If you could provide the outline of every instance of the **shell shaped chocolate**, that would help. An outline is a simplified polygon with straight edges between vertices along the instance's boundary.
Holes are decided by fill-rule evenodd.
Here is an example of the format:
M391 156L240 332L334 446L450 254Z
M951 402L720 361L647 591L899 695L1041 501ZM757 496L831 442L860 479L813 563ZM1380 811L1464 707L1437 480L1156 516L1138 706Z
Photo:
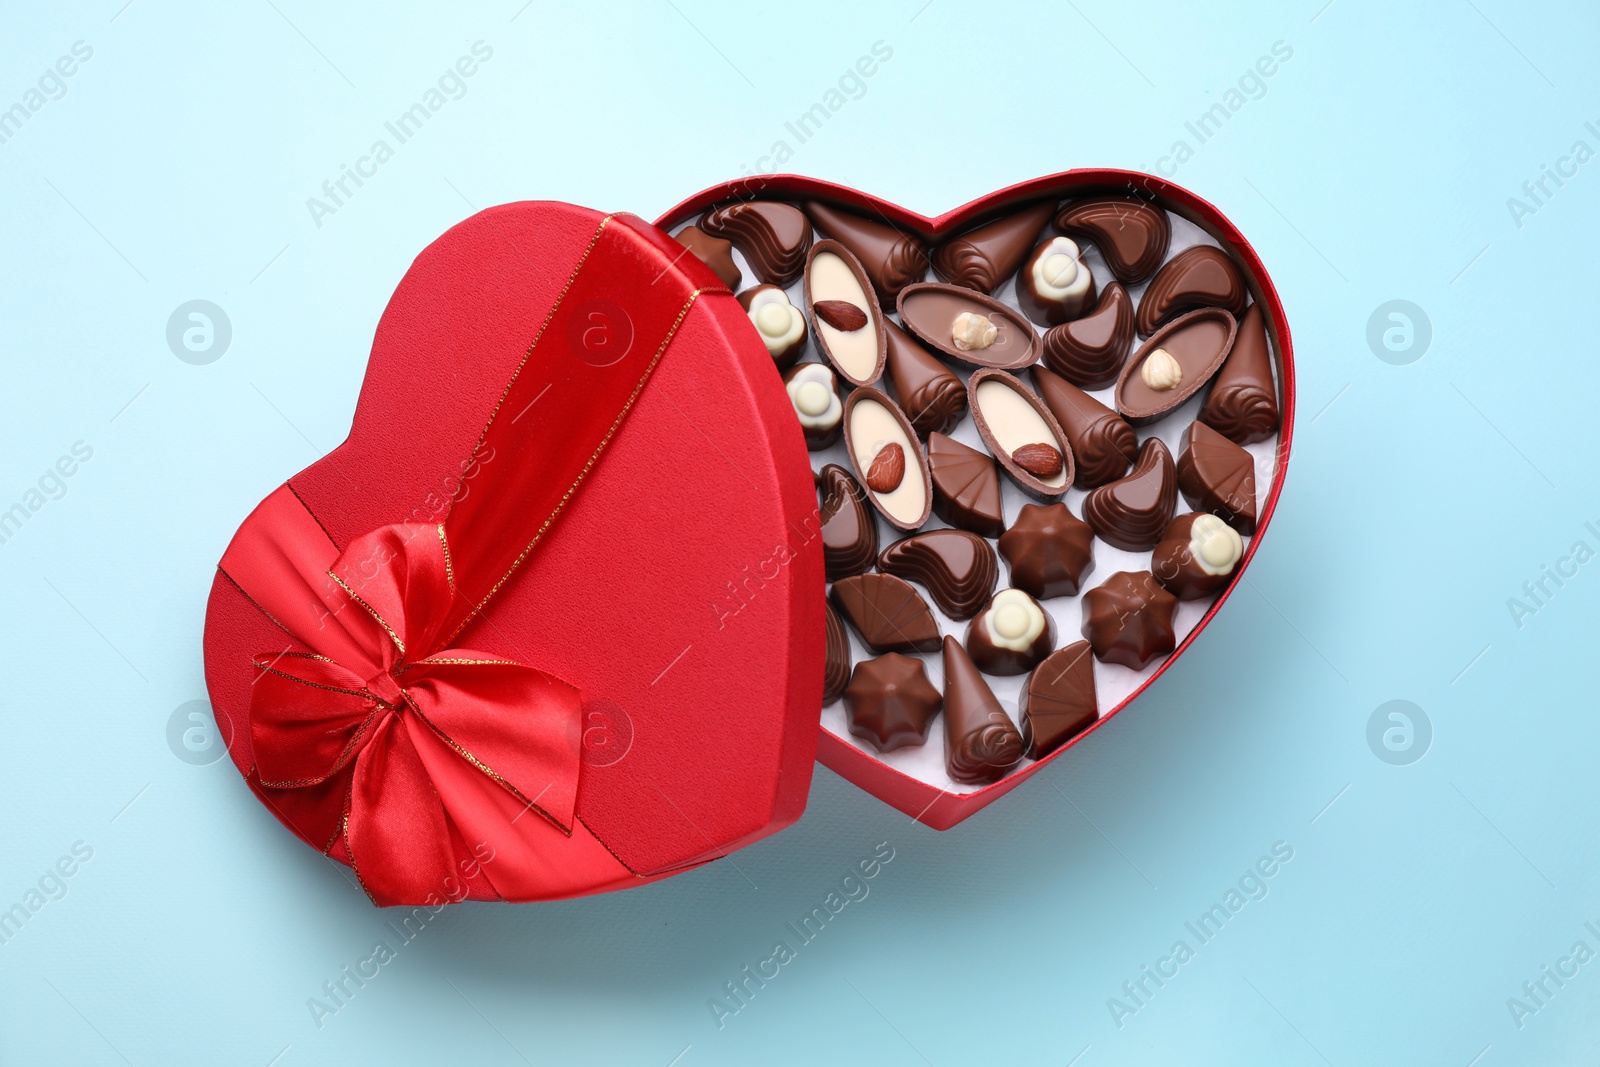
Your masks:
M956 620L968 619L981 610L994 590L998 576L998 564L993 550L984 538L963 530L942 529L924 532L897 542L884 549L877 562L880 571L916 582L926 588L933 599L947 615Z
M1095 489L1086 496L1083 505L1083 517L1101 538L1116 547L1131 551L1149 550L1157 543L1175 511L1178 491L1173 457L1165 445L1157 438L1151 437L1144 442L1133 470L1125 477Z
M929 434L927 448L934 490L933 510L946 524L995 538L1004 530L1000 485L995 461L988 455L938 432Z
M1085 237L1098 247L1115 277L1126 285L1136 283L1150 276L1161 265L1170 242L1170 221L1164 209L1144 201L1128 197L1106 196L1067 203L1057 215L1054 225L1065 233Z
M1245 310L1248 293L1243 275L1231 258L1215 246L1199 245L1183 251L1166 263L1151 281L1139 303L1135 324L1140 337L1148 337L1162 326L1185 312L1204 307L1224 308L1237 317Z
M1179 489L1192 509L1214 514L1243 535L1250 535L1255 531L1257 512L1254 458L1247 451L1204 423L1195 421L1185 430L1176 467Z
M901 578L888 574L868 573L844 578L833 584L830 594L833 604L874 652L930 652L938 650L940 642L939 630L930 609L913 587Z
M1025 683L1019 697L1018 707L1021 719L1021 730L1028 758L1039 759L1053 751L1098 721L1097 693L1093 673L1092 651L1087 642L1078 641L1054 652L1036 667Z
M1051 327L1042 338L1042 355L1045 366L1081 388L1101 388L1116 381L1133 343L1135 334L1133 301L1121 283L1113 282L1103 290L1095 307L1083 317Z
M743 254L746 260L763 282L783 286L789 285L801 276L812 239L811 223L805 214L792 205L773 201L749 201L724 205L706 213L700 224L701 229L712 236L730 240Z

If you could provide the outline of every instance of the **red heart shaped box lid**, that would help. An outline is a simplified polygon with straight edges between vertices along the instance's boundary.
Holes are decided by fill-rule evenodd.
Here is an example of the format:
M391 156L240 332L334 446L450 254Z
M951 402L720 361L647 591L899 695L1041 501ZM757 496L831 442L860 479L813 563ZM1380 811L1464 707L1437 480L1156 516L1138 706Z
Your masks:
M723 855L792 823L804 809L816 747L823 660L823 566L815 532L817 505L805 444L771 360L733 296L707 293L694 302L616 436L528 560L462 634L462 644L505 655L578 685L613 747L582 765L576 809L583 824L624 868L604 875L564 861L560 849L534 860L514 899L548 899L621 888ZM524 202L488 209L451 229L421 253L398 286L379 323L348 440L288 482L338 547L387 523L439 520L429 509L447 499L491 412L602 222L602 213L562 203ZM210 593L204 642L206 674L213 709L236 766L247 775L254 763L248 717L254 655L283 648L285 636L220 570ZM641 235L644 253L615 284L615 301L626 308L629 288L649 286L668 268L715 286L714 275L662 232L629 215L612 218ZM474 868L464 894L476 899L511 899ZM285 792L251 787L285 824ZM342 842L307 841L348 864Z

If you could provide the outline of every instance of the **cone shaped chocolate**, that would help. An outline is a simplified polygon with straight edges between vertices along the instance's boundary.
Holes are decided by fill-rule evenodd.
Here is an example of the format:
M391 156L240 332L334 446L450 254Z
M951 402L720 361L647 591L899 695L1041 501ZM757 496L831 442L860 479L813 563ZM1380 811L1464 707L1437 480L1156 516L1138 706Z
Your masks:
M980 784L996 781L1021 759L1024 746L1021 735L959 641L947 635L943 643L943 668L945 676L945 695L946 766L951 779L966 784Z
M1198 416L1199 420L1236 443L1243 445L1267 439L1279 428L1279 410L1272 372L1270 351L1261 304L1250 305L1241 321L1233 347L1216 378L1211 391Z
M989 294L1014 272L1033 248L1035 239L1045 227L1054 212L1054 203L1046 202L992 222L954 238L938 248L934 255L933 265L940 277L949 282Z
M1039 395L1060 424L1067 437L1076 461L1075 484L1080 488L1094 488L1121 477L1135 460L1138 453L1137 437L1131 426L1117 413L1062 377L1043 367L1036 366L1030 369Z
M967 408L967 393L962 381L896 324L886 321L887 349L887 369L902 408L918 434L925 437L932 432L947 432L959 423Z
M899 292L910 284L923 280L928 267L927 252L920 240L890 225L818 202L807 202L802 208L823 235L845 246L861 263L873 284L883 310L894 311Z

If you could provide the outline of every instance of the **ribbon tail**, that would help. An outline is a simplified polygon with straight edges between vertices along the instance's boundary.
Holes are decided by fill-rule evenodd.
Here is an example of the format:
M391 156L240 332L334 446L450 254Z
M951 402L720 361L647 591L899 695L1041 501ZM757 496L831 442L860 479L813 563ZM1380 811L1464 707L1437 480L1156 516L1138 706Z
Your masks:
M460 899L459 881L455 874L451 831L445 810L399 716L390 716L374 729L381 731L356 759L343 831L355 874L378 906L439 903Z

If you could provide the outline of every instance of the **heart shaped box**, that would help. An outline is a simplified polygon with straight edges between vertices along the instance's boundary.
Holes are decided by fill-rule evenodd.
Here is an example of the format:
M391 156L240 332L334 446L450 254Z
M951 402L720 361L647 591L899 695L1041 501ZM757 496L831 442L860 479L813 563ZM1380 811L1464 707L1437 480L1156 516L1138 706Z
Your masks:
M1291 338L1281 301L1257 253L1219 209L1187 190L1152 175L1115 169L1078 169L1030 180L986 195L933 219L842 185L791 175L752 176L706 189L665 212L655 224L670 232L717 203L747 199L820 200L888 221L934 245L977 224L1005 215L1013 206L1042 199L1109 194L1138 196L1194 223L1243 265L1251 297L1264 308L1279 387L1281 424L1273 480L1260 503L1257 528L1231 581L1174 651L1141 684L1090 727L1047 756L977 790L955 793L905 773L824 726L819 730L818 758L824 765L895 808L934 829L947 830L1008 793L1092 733L1131 702L1181 656L1222 607L1245 572L1271 520L1282 489L1290 453L1296 392Z
M489 461L462 472L531 343L583 266L624 319L667 279L714 290L689 299L648 382L593 467L523 566L461 633L461 643L533 666L581 688L584 703L575 831L565 837L540 818L501 820L503 840L469 841L452 810L451 842L461 877L435 894L442 899L538 900L624 888L719 857L792 823L804 809L814 762L823 664L823 565L815 531L816 502L802 436L772 362L741 307L708 270L666 235L630 215L609 219L621 251L603 269L586 260L605 227L599 212L560 203L525 202L488 209L453 228L420 254L398 286L379 323L348 439L287 482L336 550L388 523L441 523L451 500L486 491L503 475ZM264 788L256 777L250 714L256 656L303 652L229 577L225 555L210 594L204 640L206 683L232 758L259 798L291 829L303 825L304 790ZM235 554L290 497L281 489L246 520L229 551ZM362 874L351 858L347 798L344 836L304 841ZM566 418L561 402L533 397L528 420Z

